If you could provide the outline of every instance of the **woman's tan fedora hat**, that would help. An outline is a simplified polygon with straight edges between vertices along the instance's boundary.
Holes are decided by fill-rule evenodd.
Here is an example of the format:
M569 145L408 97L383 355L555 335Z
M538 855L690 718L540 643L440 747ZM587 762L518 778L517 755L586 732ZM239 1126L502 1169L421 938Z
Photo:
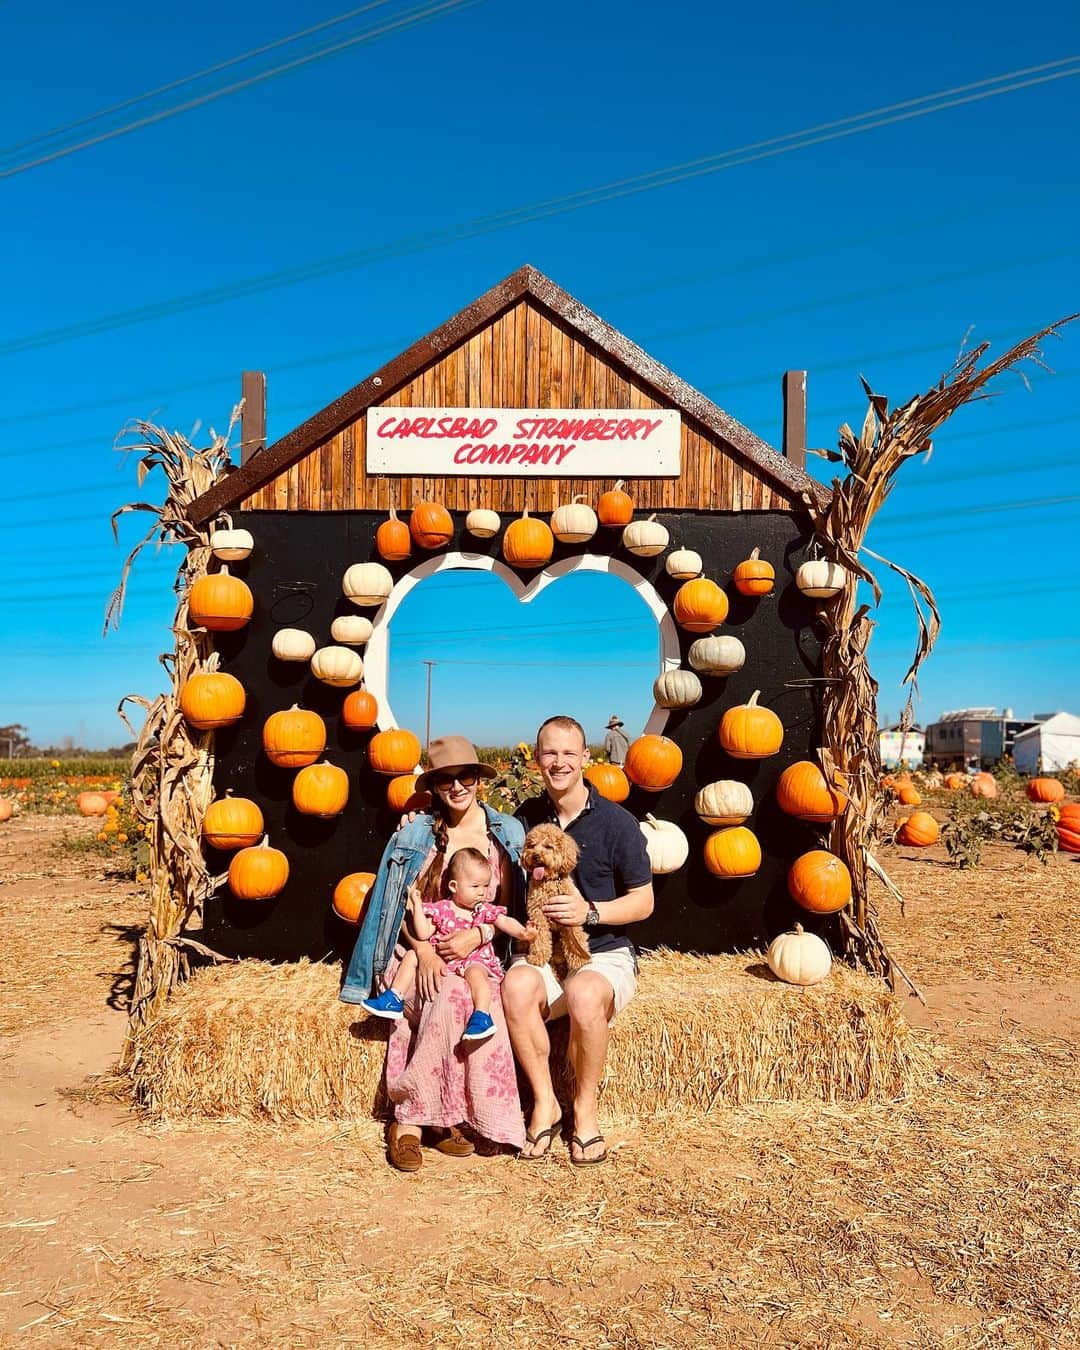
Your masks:
M493 778L498 775L494 767L480 762L474 745L466 737L451 735L432 740L428 747L429 766L416 780L415 791L429 790L429 776L455 768L474 768L481 777Z

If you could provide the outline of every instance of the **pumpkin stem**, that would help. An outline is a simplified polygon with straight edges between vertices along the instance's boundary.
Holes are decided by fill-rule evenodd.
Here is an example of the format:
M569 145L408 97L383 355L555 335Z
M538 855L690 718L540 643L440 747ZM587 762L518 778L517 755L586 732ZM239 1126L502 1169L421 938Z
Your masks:
M794 932L798 935L802 935L804 932L803 926L797 922L794 928Z
M218 522L225 522L224 527L226 529L231 530L233 527L232 517L226 512L221 512L218 517Z
M759 559L760 555L760 547L755 547L752 551L749 556L749 560L752 561Z
M393 506L389 508L389 520L395 521L398 519L396 510Z
M746 707L756 707L760 693L760 690L755 690L747 702Z
M580 493L573 496L571 504L575 504L584 501L588 502L588 494L584 493Z
M617 480L614 486L614 491L619 491L623 489L625 480Z
M258 847L263 848L269 848L269 837L267 832L263 837Z
M650 523L656 520L656 513L652 513L647 519L646 523Z
M646 817L645 818L652 826L656 827L657 821L654 815L650 813L646 813Z

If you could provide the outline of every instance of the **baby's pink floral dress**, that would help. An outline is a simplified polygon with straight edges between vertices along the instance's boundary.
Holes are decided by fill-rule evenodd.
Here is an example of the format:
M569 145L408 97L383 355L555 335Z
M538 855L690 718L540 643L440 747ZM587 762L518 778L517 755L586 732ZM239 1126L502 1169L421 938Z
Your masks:
M450 898L442 898L435 902L423 904L423 911L435 927L435 934L431 940L433 945L441 938L472 928L480 924L492 924L507 913L506 907L482 901L474 911L461 911ZM491 942L485 942L475 951L462 959L452 959L446 963L448 970L455 974L461 974L467 966L482 965L495 982L501 981L505 973Z

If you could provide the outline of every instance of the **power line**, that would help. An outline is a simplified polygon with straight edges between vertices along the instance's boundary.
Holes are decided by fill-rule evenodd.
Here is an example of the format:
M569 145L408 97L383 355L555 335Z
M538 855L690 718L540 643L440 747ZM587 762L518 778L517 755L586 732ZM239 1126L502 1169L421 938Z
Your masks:
M398 257L667 186L938 112L1080 74L1080 58L1072 56L1037 66L1028 67L757 142L619 180L367 248L251 277L240 281L33 334L0 345L0 356L26 351L237 299Z

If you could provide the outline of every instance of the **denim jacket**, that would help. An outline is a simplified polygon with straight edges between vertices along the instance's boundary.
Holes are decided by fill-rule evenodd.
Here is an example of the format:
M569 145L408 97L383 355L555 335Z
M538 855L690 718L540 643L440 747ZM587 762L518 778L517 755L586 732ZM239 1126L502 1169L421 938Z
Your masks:
M342 1002L357 1004L374 990L376 979L386 968L393 954L405 912L408 889L418 877L434 841L432 817L422 814L391 836L381 860L362 924L339 997ZM490 831L515 865L516 886L523 891L523 878L519 864L525 833L523 825L516 819L482 804L488 819Z

